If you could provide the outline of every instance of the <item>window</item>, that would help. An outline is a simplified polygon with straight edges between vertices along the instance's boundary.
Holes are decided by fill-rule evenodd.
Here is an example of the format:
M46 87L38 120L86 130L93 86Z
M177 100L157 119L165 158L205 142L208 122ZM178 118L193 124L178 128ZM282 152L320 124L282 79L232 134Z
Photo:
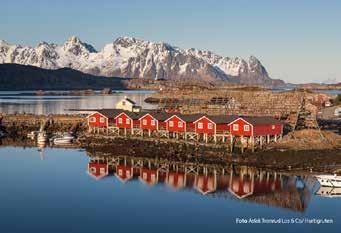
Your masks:
M122 118L118 118L118 123L121 124L122 124Z
M233 124L233 131L238 131L239 129L239 125L237 124Z
M100 117L100 123L104 123L105 122L105 118L104 117Z
M208 129L213 129L213 124L212 123L208 123Z
M204 123L200 122L198 124L198 129L203 129L203 124Z
M173 121L169 121L169 126L172 127L174 126L174 122Z
M272 125L271 129L272 128L273 131L275 129L275 125Z
M125 106L126 104L126 102L124 101L122 101L122 106Z
M90 117L90 122L96 122L96 118L94 117Z
M91 173L96 173L96 168L95 167L91 167L90 170Z
M152 120L151 121L151 125L154 126L155 126L156 123L154 119Z
M100 174L105 174L105 168L100 168Z
M144 124L142 125L147 125L147 120L145 119L143 119L142 123Z
M183 127L183 122L179 121L178 123L178 127L181 128Z
M130 124L130 119L127 118L126 120L126 124Z
M244 131L250 131L250 126L248 125L244 125Z

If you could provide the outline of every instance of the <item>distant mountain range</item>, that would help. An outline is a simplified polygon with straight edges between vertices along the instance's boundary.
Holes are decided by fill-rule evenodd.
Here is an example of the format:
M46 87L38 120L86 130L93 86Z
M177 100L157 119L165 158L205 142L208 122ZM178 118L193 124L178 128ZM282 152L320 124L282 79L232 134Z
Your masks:
M72 90L97 89L109 88L114 89L125 89L124 79L113 77L101 77L83 73L79 71L68 68L62 68L54 70L50 70L32 66L15 64L0 64L0 90Z
M280 86L285 84L282 80L271 79L267 73L266 69L256 57L251 56L247 61L239 57L231 58L221 56L209 51L205 51L194 49L181 49L165 43L156 43L128 37L121 37L106 45L101 51L97 51L93 46L83 42L78 37L71 37L62 45L58 45L51 43L42 42L35 47L16 45L12 45L0 39L0 63L11 63L36 66L37 67L48 69L71 68L86 73L99 76L156 79L195 79L207 81L225 80L236 83L264 85L265 86Z

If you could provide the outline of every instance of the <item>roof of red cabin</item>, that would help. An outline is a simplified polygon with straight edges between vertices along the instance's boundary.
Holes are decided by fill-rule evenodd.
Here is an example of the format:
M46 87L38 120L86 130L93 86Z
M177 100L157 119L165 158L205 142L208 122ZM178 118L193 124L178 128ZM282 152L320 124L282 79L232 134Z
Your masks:
M275 124L283 124L282 122L272 117L260 116L241 116L241 118L242 118L253 125L258 125Z

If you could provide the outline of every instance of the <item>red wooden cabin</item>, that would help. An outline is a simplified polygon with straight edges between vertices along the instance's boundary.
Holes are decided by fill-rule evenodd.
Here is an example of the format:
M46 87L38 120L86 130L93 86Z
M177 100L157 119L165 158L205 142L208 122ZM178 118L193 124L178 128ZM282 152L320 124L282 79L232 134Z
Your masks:
M143 183L149 185L147 186L152 186L158 183L158 171L155 169L153 169L141 168L140 172L140 176L139 178Z
M119 114L115 117L115 123L116 121L115 125L119 128L133 128L133 118L129 115L132 115L125 112L123 112Z
M152 115L149 113L147 113L138 119L140 124L140 128L142 129L153 130L158 130L158 119L157 119Z
M117 165L116 168L115 176L121 181L123 182L127 182L129 180L133 178L133 167L129 166L121 165Z
M100 179L108 175L109 173L109 171L108 164L98 163L92 162L94 163L88 163L88 174L96 179Z
M203 116L201 117L195 121L193 123L195 127L195 131L196 133L211 134L215 134L216 132L216 123L213 121L207 116Z
M231 134L241 136L256 136L277 135L281 135L283 131L283 123L273 118L269 117L240 117L235 120L229 123L230 130Z
M166 180L166 184L172 188L172 189L177 190L185 187L186 185L186 174L181 172L169 172L167 175Z
M254 182L253 178L248 177L236 176L231 176L230 178L230 182L228 190L229 190L229 192L235 196L240 199L244 198L253 194L254 190Z
M166 125L166 129L170 132L186 132L186 121L181 118L180 115L181 114L175 114L165 120Z
M204 195L216 191L217 185L217 183L216 176L211 176L197 175L196 177L195 175L195 180L194 185L196 190L197 190Z
M109 123L109 118L101 113L100 112L96 112L94 113L93 113L87 117L88 119L88 126L91 127L102 127L100 128L108 127Z
M119 114L123 111L122 110L116 109L101 109L87 116L88 122L88 126L94 128L105 128L109 126L114 125L114 118Z

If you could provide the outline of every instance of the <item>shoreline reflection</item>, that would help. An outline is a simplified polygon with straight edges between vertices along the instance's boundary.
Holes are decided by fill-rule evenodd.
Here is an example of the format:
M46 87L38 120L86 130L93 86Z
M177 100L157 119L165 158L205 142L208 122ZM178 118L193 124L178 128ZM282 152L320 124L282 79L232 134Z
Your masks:
M89 161L87 170L88 174L98 180L105 177L114 177L126 185L132 180L137 180L149 187L157 185L163 185L174 191L191 191L203 196L221 198L228 198L281 208L288 209L299 212L304 212L307 208L311 199L317 184L316 179L310 176L296 176L267 170L244 166L231 165L227 167L221 167L213 165L173 162L154 159L139 158L123 156L93 156L89 155Z

